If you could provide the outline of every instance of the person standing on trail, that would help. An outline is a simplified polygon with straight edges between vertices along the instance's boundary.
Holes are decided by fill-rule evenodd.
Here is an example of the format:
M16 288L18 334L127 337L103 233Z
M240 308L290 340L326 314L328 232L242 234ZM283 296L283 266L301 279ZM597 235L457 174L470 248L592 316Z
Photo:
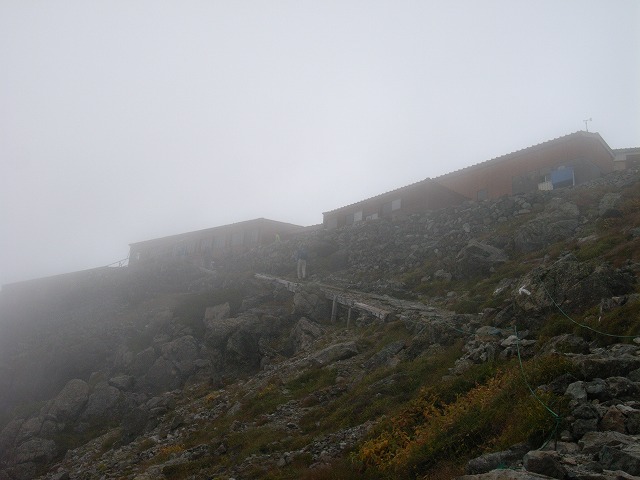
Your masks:
M297 265L297 279L302 280L306 278L306 266L307 262L308 254L304 245L300 245L296 253Z

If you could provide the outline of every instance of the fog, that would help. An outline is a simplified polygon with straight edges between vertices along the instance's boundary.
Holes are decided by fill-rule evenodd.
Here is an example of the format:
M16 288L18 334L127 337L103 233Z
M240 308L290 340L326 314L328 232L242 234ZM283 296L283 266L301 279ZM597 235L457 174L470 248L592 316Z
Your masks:
M260 217L304 225L321 223L322 212L585 128L599 132L612 148L640 146L640 3L635 0L450 1L158 1L46 1L0 0L0 284L106 265L128 256L128 243Z

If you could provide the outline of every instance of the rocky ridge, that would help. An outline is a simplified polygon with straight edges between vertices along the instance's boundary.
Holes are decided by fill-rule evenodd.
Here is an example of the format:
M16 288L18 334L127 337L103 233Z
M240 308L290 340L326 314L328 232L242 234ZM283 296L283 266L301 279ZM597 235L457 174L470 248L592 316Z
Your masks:
M266 247L221 266L214 276L179 266L162 272L126 273L116 283L130 282L143 292L142 300L118 292L110 318L105 324L107 348L81 375L68 378L55 395L6 421L0 434L0 479L53 478L256 478L270 471L293 472L295 468L323 470L356 448L383 419L375 415L359 423L322 429L316 412L348 400L371 374L382 377L368 387L377 400L393 393L395 386L408 384L398 366L410 364L461 342L461 353L445 375L456 378L478 365L520 357L558 356L570 360L576 371L532 388L564 398L569 412L554 440L538 450L539 445L519 445L470 460L465 478L562 478L595 479L631 478L639 474L640 396L640 347L633 343L598 344L592 337L567 334L539 337L552 315L592 312L591 316L632 309L639 303L635 282L638 266L632 261L614 265L598 258L581 259L580 250L599 241L589 226L621 216L624 197L617 191L637 185L637 177L624 173L563 194L543 192L488 202L472 202L446 211L307 234L305 238ZM468 314L454 311L470 293L459 289L460 282L488 278L518 255L536 254L523 275L502 278L492 289L492 306ZM331 305L319 291L319 283L345 289L392 314L386 323L361 314L346 328L346 311L331 323ZM312 280L295 293L236 272L291 273L290 254L299 240L310 244ZM332 379L307 392L297 384L308 376L328 374ZM451 291L431 297L421 293L421 287L436 281ZM247 449L240 443L269 430L269 442ZM621 227L633 247L638 224ZM402 328L396 339L382 335L389 325ZM227 298L197 296L210 290L227 291ZM159 277L182 277L177 290ZM88 358L86 351L70 352L68 359ZM565 248L556 253L544 249L560 244ZM203 301L203 309L188 310L197 301ZM584 204L574 194L589 192Z

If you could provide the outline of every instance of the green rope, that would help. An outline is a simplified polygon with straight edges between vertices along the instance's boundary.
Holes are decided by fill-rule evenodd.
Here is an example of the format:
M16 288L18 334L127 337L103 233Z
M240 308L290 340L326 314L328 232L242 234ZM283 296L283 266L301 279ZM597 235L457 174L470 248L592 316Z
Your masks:
M533 397L551 414L554 419L555 423L554 429L549 437L539 449L540 450L544 449L549 443L556 436L558 428L562 421L562 417L548 406L535 392L527 380L523 365L520 349L520 341L517 329L517 323L514 323L514 328L516 339L516 345L517 353L521 374L524 382Z
M573 323L583 328L585 328L594 332L601 335L617 338L634 338L638 335L619 335L611 334L597 330L585 324L578 322L570 317L561 307L555 300L549 292L541 278L542 277L537 277L543 289L555 307L559 310L562 315Z
M516 343L517 353L520 369L522 374L523 380L530 392L537 401L556 419L560 418L560 416L544 403L544 402L535 392L530 385L526 378L525 374L521 355L520 350L520 340L518 336L517 328L517 324L514 324L514 328L516 337Z

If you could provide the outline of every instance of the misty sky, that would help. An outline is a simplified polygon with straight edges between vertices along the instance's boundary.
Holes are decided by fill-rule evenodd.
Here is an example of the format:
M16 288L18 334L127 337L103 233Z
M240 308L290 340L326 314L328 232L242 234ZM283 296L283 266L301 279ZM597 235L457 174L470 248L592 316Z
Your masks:
M592 118L588 130L599 132L612 148L640 146L640 3L636 0L439 1L163 0L0 0L0 284L105 265L127 256L130 242L261 217L305 225L321 223L322 212L585 128L584 119Z

